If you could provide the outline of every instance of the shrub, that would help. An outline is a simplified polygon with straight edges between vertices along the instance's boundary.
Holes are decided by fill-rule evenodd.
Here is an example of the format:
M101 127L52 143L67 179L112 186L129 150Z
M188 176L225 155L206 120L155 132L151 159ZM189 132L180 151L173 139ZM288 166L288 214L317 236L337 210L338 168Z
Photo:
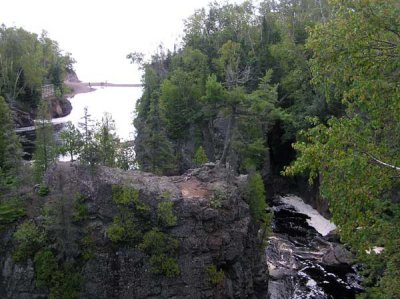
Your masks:
M3 226L11 223L15 221L21 217L25 215L26 211L25 209L25 205L22 200L14 199L12 200L11 200L0 203L0 231Z
M163 201L165 202L160 202L158 205L158 216L159 220L162 224L163 225L168 227L177 225L177 218L173 211L173 202L169 201Z
M217 285L221 283L223 281L224 277L224 271L221 269L219 270L218 271L216 266L212 264L212 265L205 267L205 271L208 277L209 282L212 284Z
M85 204L84 203L85 198L81 195L77 195L74 200L73 204L73 208L72 217L73 221L77 222L85 220L88 216L88 210Z
M250 208L250 210L253 220L257 222L263 222L266 212L267 205L266 202L265 190L263 181L261 175L258 173L254 173L249 176L248 187L248 201Z
M196 151L194 157L194 163L198 166L202 165L208 162L208 159L203 147L201 145Z
M121 205L127 205L139 202L139 192L140 191L129 188L117 185L113 185L112 188L112 194L113 200L116 204Z
M21 262L34 255L35 252L42 247L45 243L45 234L41 231L39 229L33 222L27 221L20 225L16 231L13 236L16 247L14 252L13 257L16 262Z
M136 242L141 238L142 234L140 230L134 222L131 217L127 217L123 218L117 216L113 218L113 223L109 226L107 230L107 234L110 240L116 243L121 242L127 242L131 241Z
M218 209L222 207L222 202L227 199L227 195L221 190L215 190L213 195L210 200L210 206L215 209Z
M71 265L65 265L63 270L57 271L53 274L52 285L50 289L49 299L76 299L80 297L80 291L82 284L82 277L78 270Z
M43 197L47 196L49 194L49 190L48 187L44 186L46 185L41 184L39 187L38 194Z
M150 263L150 271L153 273L157 274L161 274L169 278L171 278L179 276L180 272L179 266L176 260L177 259L175 259L164 254L158 254L160 255L155 255L151 256L149 261Z
M150 271L153 273L165 275L167 277L174 277L178 276L180 272L179 267L175 259L171 255L175 255L179 246L179 243L176 239L161 232L156 228L154 228L150 231L149 231L144 235L142 243L139 245L139 249L147 253L150 257L149 261L150 263Z
M35 278L36 286L40 288L43 287L50 287L52 278L54 273L58 270L58 264L56 259L53 253L49 250L44 250L36 253L34 258Z

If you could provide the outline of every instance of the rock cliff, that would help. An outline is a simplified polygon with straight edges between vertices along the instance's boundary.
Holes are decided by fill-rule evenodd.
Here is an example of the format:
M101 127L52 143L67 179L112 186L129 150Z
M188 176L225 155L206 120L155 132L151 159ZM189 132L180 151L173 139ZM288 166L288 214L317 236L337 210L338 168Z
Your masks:
M217 168L213 165L189 171L184 175L173 177L161 177L137 171L125 171L100 167L93 170L79 164L57 162L47 174L48 195L38 201L40 206L35 207L36 215L31 217L34 223L47 234L46 250L55 256L59 268L72 269L78 274L79 298L265 298L268 284L265 259L262 247L257 238L258 227L251 221L249 207L245 200L246 176L234 177L224 169ZM12 257L16 245L11 239L17 225L0 233L3 251L0 257L0 298L46 298L51 291L55 295L59 286L53 282L38 285L39 270L38 253L33 253L23 262L16 263ZM45 250L37 248L37 252Z

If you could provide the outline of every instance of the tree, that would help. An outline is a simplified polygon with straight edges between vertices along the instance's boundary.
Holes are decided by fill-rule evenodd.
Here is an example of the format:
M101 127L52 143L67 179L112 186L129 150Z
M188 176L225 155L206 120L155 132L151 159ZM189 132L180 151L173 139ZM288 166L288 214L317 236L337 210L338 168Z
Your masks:
M292 166L286 169L286 174L309 172L310 180L317 179L321 182L321 194L329 200L334 222L338 225L343 241L351 244L365 264L366 285L370 287L367 294L372 298L396 298L400 296L400 274L398 270L400 236L398 227L400 218L398 198L394 191L400 185L397 167L400 163L400 156L398 148L400 141L400 94L398 86L397 74L399 65L400 25L398 18L400 7L398 1L349 1L333 1L333 14L335 18L324 24L318 25L312 32L307 46L314 52L311 64L313 75L313 81L324 89L327 96L339 98L346 107L345 116L330 119L325 125L314 119L314 127L304 132L303 137L294 146L299 153L299 157ZM367 250L376 246L385 247L383 255L367 254Z
M34 163L34 173L35 179L39 184L42 180L45 172L53 161L56 159L57 153L56 146L54 140L54 134L50 116L49 111L48 103L46 100L42 100L39 105L37 117L35 124L36 135L35 150L33 157Z
M22 154L21 151L21 146L18 138L16 134L15 134L13 122L10 111L3 97L0 96L0 186L6 185L14 181L18 173L20 167Z
M59 150L64 155L69 153L71 162L74 161L74 156L78 155L80 153L83 143L83 139L82 135L78 129L70 122L67 122L66 127L60 134L60 138L63 144L62 145Z
M99 158L100 159L99 163L105 166L114 167L116 164L117 154L117 150L119 146L119 141L116 136L115 131L115 123L112 117L109 113L105 113L102 118L101 122L97 125L97 129L95 132L94 136L97 147Z

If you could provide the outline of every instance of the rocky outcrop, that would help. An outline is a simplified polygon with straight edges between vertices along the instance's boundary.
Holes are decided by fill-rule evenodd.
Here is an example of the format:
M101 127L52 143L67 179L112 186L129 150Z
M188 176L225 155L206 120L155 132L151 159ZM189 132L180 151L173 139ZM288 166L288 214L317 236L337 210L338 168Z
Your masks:
M57 118L66 116L71 113L72 107L71 102L68 100L64 98L58 98L54 97L54 98L49 99L50 111L52 119L53 118Z
M267 269L262 248L257 238L257 227L251 220L249 207L244 198L246 176L234 177L224 169L217 168L213 165L189 171L184 175L175 177L161 177L138 171L125 171L101 167L93 169L73 163L65 163L57 162L46 175L50 193L45 200L44 206L61 202L63 214L66 218L62 222L64 226L68 226L68 233L61 234L63 248L59 249L56 244L50 247L56 251L59 262L67 260L71 262L81 259L84 249L79 246L84 236L91 238L92 256L80 265L80 273L83 281L80 298L255 298L265 298L267 285ZM173 211L177 218L176 224L164 229L165 233L179 241L178 251L176 258L180 271L178 276L172 278L150 272L149 258L137 244L111 242L107 230L118 213L118 207L113 199L113 186L121 186L138 191L139 202L149 207L150 212L148 221L154 225L157 221L158 204L163 201L172 201ZM34 281L32 261L22 264L15 264L11 257L11 252L7 251L0 259L0 298L41 298L46 296L46 290L37 290ZM68 218L73 214L74 199L79 194L83 199L88 216L76 223ZM211 265L225 274L220 281L212 283L206 269ZM42 221L42 215L35 218L36 223ZM10 230L7 235L11 236Z

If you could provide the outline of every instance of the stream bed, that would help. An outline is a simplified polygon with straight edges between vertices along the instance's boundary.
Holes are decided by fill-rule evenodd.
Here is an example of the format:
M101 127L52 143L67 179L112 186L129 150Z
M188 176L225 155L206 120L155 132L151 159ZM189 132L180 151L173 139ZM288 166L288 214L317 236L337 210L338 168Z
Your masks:
M272 204L272 209L274 213L273 232L269 239L266 254L270 276L269 283L269 298L274 299L354 299L357 293L362 293L361 278L357 273L357 265L353 265L353 256L344 246L340 244L337 236L334 232L336 227L310 206L304 203L300 197L288 196L275 198Z

